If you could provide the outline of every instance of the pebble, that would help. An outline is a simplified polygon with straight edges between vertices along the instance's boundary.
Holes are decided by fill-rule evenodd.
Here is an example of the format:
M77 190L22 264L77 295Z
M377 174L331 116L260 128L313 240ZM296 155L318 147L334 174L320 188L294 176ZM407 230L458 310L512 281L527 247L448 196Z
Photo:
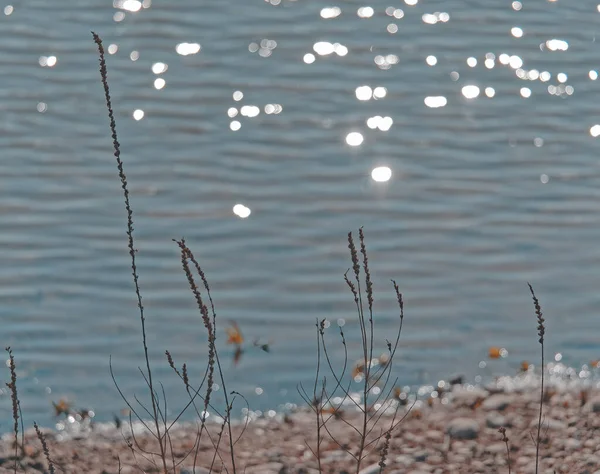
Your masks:
M482 407L486 410L502 411L506 409L510 405L512 401L512 396L503 394L493 394L482 403Z
M450 436L455 439L474 439L478 436L479 430L479 425L476 420L469 418L456 418L450 422L448 426L447 431Z
M499 428L505 426L506 428L507 424L506 419L503 415L496 413L490 413L486 418L486 425L491 428Z
M365 468L361 469L358 474L378 474L380 471L380 467L378 463L374 463Z
M599 413L600 411L600 396L596 396L596 397L590 399L586 405L586 409L594 413Z
M512 470L516 474L535 473L535 446L530 437L537 434L539 392L531 391L495 393L478 388L469 388L454 386L447 406L438 400L418 407L419 417L407 417L394 432L390 442L385 474L503 474L508 472L506 446L497 430L500 425L507 427ZM590 390L589 401L583 408L579 402L579 391L557 393L544 404L543 410L541 474L600 474L600 417L590 415L597 401L600 408L600 390ZM303 411L288 414L288 421L262 418L254 420L236 445L237 467L239 472L250 474L318 474L318 464L310 450L315 448L314 417ZM69 472L83 472L96 474L117 472L116 454L121 457L124 474L136 465L119 432L111 434L100 426L85 439L60 438L50 430L47 435L52 457ZM345 423L360 427L360 417L348 408L343 420L332 419L328 426L344 449L322 432L321 465L323 473L356 473L355 463L344 448L357 455L358 437ZM38 472L46 470L46 462L35 435L26 431L26 447L37 447L27 450L20 472ZM175 452L184 453L192 446L195 438L195 427L191 424L171 432ZM213 452L208 437L203 437L196 474L207 474ZM379 474L379 453L374 443L362 463L360 474ZM6 435L0 445L0 459L11 460L13 436ZM227 452L228 443L224 442L222 456L228 471L232 473ZM136 437L147 449L153 448L150 440L137 433ZM191 458L187 458L181 474L192 474ZM218 432L219 424L208 427L212 433ZM406 408L402 407L398 415L404 416ZM139 468L149 473L149 467L144 465ZM383 417L381 427L390 420ZM234 435L239 432L240 427L234 427ZM144 463L143 457L138 457L138 462ZM222 469L218 460L217 472ZM373 436L380 434L375 428ZM6 460L0 470L6 468Z

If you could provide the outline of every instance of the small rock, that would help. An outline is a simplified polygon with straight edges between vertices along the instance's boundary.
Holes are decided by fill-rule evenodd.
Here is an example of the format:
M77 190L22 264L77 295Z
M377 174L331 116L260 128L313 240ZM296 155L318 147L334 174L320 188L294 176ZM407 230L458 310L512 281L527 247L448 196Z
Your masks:
M498 454L505 453L506 451L506 447L505 443L501 442L498 442L487 445L485 448L485 452L492 454Z
M427 430L429 431L425 432L425 437L429 440L436 442L442 442L444 438L444 433L440 431L434 430Z
M419 451L413 454L413 457L416 462L425 462L427 459L429 455L429 452L426 450L421 450L423 451Z
M284 467L283 463L279 463L273 462L275 463L267 463L250 467L244 471L249 474L280 474Z
M496 413L490 413L486 418L486 425L491 428L499 428L503 426L506 426L506 419L503 415Z
M582 443L578 440L574 438L570 438L565 441L564 445L566 449L571 450L575 450L580 448Z
M467 418L456 418L449 423L447 429L448 434L455 439L474 439L478 436L479 430L479 424L475 420Z
M195 470L191 467L182 467L180 473L181 474L191 474L195 472L197 474L209 474L209 470L200 467L196 467Z
M359 471L359 474L375 474L379 473L380 469L379 463L375 463L364 468Z
M585 407L586 409L587 410L595 413L599 413L600 411L600 395L589 400Z
M506 409L513 401L513 397L508 395L500 394L493 394L482 403L482 407L486 410L502 411Z
M551 430L567 430L567 424L562 421L550 418L542 419L542 430L546 429ZM537 429L538 425L538 419L534 419L530 425L533 430L533 428Z
M464 405L471 406L475 404L478 400L483 400L488 396L488 392L480 388L476 387L472 387L466 388L459 386L454 386L452 393L453 398L457 405Z
M408 467L414 463L414 459L412 456L406 455L402 454L404 455L398 455L395 459L396 464L403 465L401 466Z

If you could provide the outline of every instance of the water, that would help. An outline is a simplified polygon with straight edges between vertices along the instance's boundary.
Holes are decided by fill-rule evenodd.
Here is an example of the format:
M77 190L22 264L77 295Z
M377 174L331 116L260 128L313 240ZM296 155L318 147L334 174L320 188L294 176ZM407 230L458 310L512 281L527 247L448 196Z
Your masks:
M76 406L93 408L100 420L108 420L123 407L108 372L109 354L124 394L143 393L144 383L136 368L143 364L138 317L126 246L125 216L90 29L99 33L112 53L107 56L110 84L134 212L140 276L155 376L166 383L173 407L186 398L163 358L169 348L178 365L187 361L195 378L204 369L206 335L181 268L175 238L185 237L209 276L222 330L236 320L247 342L238 367L232 365L233 346L220 345L229 387L246 394L252 409L274 408L286 401L298 402L296 383L311 383L315 361L314 319L344 320L352 351L358 342L352 299L341 277L349 266L346 232L365 226L376 291L376 321L381 350L398 319L390 278L396 278L406 298L406 319L395 375L401 384L431 383L458 371L473 376L515 371L521 360L537 360L534 308L525 282L533 283L547 316L548 352L563 354L563 362L578 365L598 357L599 175L594 125L600 122L598 107L598 11L594 2L498 2L492 7L471 1L367 2L345 1L326 5L318 1L224 2L202 5L192 1L140 3L31 1L6 8L0 18L1 109L0 216L0 311L3 346L13 346L19 370L19 387L25 419L53 424L51 401L66 397ZM478 368L490 346L506 347L509 357ZM10 399L1 397L0 430L10 431ZM371 171L386 166L393 172L389 182L374 182ZM272 345L270 354L251 346L257 338ZM244 220L233 213L236 203L252 211ZM175 48L183 42L194 53L183 57ZM331 348L336 358L341 352L332 330ZM167 71L154 74L155 63L166 63Z

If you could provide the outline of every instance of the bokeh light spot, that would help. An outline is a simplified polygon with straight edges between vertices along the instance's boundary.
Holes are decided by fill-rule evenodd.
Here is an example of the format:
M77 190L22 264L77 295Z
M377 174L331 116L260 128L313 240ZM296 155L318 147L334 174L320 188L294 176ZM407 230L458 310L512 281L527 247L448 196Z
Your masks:
M386 182L390 180L392 175L392 172L390 168L386 166L380 166L382 167L377 167L372 170L371 175L372 179L377 182Z

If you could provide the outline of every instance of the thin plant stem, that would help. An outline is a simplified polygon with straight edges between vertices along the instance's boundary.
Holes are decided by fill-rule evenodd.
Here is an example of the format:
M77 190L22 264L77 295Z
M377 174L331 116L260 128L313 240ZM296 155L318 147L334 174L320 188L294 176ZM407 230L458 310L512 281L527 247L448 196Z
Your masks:
M509 440L507 436L506 435L506 430L504 427L500 427L498 431L502 434L502 440L505 444L506 445L507 457L508 469L508 473L511 474L511 462L510 457Z
M153 419L156 431L156 435L159 445L163 466L163 470L165 474L168 472L166 456L166 441L161 433L157 402L153 385L152 374L149 358L146 334L144 310L139 284L139 280L136 262L136 255L137 251L134 246L133 229L133 212L130 205L128 184L121 159L120 146L117 135L116 126L107 77L107 70L104 50L101 38L95 32L91 32L94 40L98 47L101 79L105 94L105 99L109 117L111 134L113 140L114 154L117 164L118 171L124 196L124 201L127 214L127 232L129 253L131 258L131 264L133 280L139 308L142 332L142 339L148 379L149 388L153 413Z
M541 379L540 402L537 433L536 442L536 466L535 473L538 474L539 466L540 434L541 430L544 395L544 369L545 371L544 362L544 341L545 327L544 322L545 322L539 302L535 294L532 286L528 283L534 304L535 312L537 317L539 342L541 346Z
M6 351L9 355L9 368L11 376L11 381L5 384L10 391L12 404L12 414L14 423L13 428L15 439L14 441L15 445L15 454L14 473L16 474L18 462L18 451L19 445L18 440L19 418L19 409L20 405L18 397L16 381L17 383L16 367L13 353L10 347L6 347Z

